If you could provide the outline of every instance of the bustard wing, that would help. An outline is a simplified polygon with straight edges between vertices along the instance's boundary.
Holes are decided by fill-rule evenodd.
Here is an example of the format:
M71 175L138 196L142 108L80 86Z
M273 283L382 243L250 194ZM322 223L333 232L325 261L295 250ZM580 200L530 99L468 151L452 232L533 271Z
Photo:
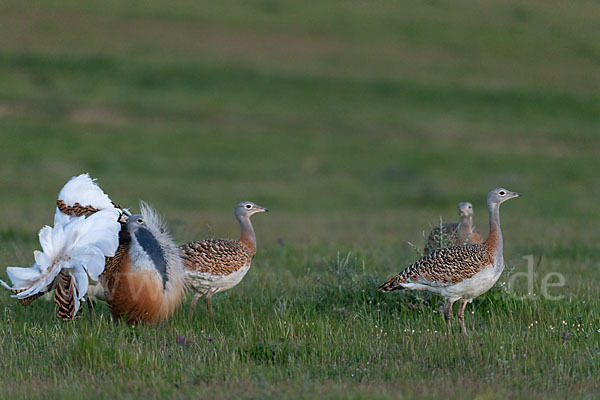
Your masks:
M380 291L390 291L404 288L402 284L413 283L417 283L429 286L448 286L453 285L471 277L480 271L493 263L493 256L483 244L475 244L471 245L455 246L440 249L430 253L408 267L399 274L381 285L378 289Z
M119 274L125 260L128 255L131 241L131 234L123 227L119 233L119 245L113 257L106 257L105 269L98 279L105 291L108 291L109 296L112 296L116 283L120 278Z
M201 278L209 280L217 280L227 276L245 266L250 264L253 257L251 251L238 240L226 239L208 239L206 240L191 242L180 246L181 251L184 264L187 273L198 274Z

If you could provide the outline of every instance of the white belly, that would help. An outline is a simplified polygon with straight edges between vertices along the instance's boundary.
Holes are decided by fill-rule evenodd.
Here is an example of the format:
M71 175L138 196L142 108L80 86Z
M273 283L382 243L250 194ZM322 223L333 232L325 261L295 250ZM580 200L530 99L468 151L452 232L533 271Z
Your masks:
M427 282L419 283L414 282L410 283L402 284L403 288L414 290L425 290L436 293L452 301L463 299L472 299L488 291L496 282L500 276L503 268L498 268L490 265L473 276L460 282L451 285L431 283Z
M488 291L496 282L501 275L502 269L494 268L491 264L470 278L464 280L454 285L445 287L440 292L441 295L452 300L465 299L472 299Z
M213 275L209 273L204 273L187 270L186 273L186 281L196 290L203 293L206 293L210 291L215 293L230 289L235 286L241 281L248 271L250 267L249 263L236 271L226 276L218 275Z

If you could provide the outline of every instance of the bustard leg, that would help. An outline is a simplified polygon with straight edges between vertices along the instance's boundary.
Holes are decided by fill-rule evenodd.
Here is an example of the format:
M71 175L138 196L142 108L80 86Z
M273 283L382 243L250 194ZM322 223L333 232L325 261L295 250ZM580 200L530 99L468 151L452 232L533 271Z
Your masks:
M89 312L89 316L91 321L94 321L95 319L95 305L90 298L85 299L87 300Z
M196 293L193 298L190 304L190 306L192 309L195 308L198 301L198 299L203 295L200 293Z
M209 313L210 318L211 320L213 319L213 315L212 302L211 300L213 295L217 292L215 291L209 291L206 295L205 297L207 306Z
M447 301L445 305L444 306L444 316L446 324L447 329L449 330L450 328L450 323L452 319L452 310L454 302L455 301Z
M459 307L458 314L459 321L461 326L462 332L464 336L467 336L467 333L464 321L464 313L466 305L468 302L468 300L462 300Z

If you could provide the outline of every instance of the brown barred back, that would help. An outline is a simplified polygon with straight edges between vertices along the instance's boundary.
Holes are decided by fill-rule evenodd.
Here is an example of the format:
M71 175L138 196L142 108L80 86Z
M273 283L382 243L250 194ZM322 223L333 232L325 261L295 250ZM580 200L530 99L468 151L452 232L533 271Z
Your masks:
M57 208L64 214L71 216L78 216L76 217L85 216L89 216L100 210L90 206L84 206L77 202L72 206L68 206L63 200L59 199L57 201Z
M429 282L439 285L450 284L455 284L471 277L484 268L494 263L494 258L492 253L485 244L476 244L472 245L468 245L448 247L430 253L408 267L399 274L381 285L378 289L380 291L388 291L402 289L401 284L412 282L424 283Z
M180 246L184 265L186 269L214 275L221 275L226 276L251 263L253 256L252 251L239 241L231 239L209 239L188 243Z

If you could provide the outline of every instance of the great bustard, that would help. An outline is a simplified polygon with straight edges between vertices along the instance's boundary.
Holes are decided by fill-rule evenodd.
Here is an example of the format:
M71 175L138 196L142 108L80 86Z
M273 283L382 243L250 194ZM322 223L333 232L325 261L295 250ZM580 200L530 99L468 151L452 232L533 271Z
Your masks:
M188 243L180 246L186 270L186 279L189 285L196 292L190 306L195 307L199 298L204 294L211 319L213 315L211 299L214 294L231 288L237 285L249 270L256 251L256 236L250 218L253 214L268 211L267 209L248 201L237 203L234 211L235 215L241 226L241 236L239 240L229 239L210 239Z
M174 243L159 215L145 203L141 202L141 213L130 216L126 224L126 229L121 233L119 247L114 257L108 259L105 270L100 277L106 299L112 314L117 319L123 318L129 323L154 323L166 320L180 303L184 292L185 273L179 249Z
M484 293L492 287L500 276L504 268L503 249L503 240L500 225L499 208L500 204L509 199L517 197L520 194L500 188L490 191L487 197L487 205L489 210L490 230L487 240L482 244L463 245L449 247L437 250L427 255L408 267L399 274L381 285L378 290L386 292L401 289L426 290L440 295L446 299L444 313L447 324L452 319L452 307L456 300L460 302L458 315L463 335L467 334L464 322L464 312L466 304L476 297Z
M458 204L458 210L460 221L456 223L447 223L440 226L434 227L430 233L425 244L425 253L429 253L441 247L445 247L455 245L474 244L483 243L484 240L478 228L473 225L473 207L471 203L467 202L462 202ZM447 242L446 246L439 245Z
M87 173L71 179L59 193L53 227L44 227L40 232L40 241L43 251L34 252L36 263L30 268L8 267L7 272L12 283L12 287L1 281L25 306L45 293L56 289L55 300L58 306L57 315L62 320L73 320L77 315L81 302L88 291L95 298L99 297L107 301L114 317L124 317L129 322L157 322L166 319L182 299L185 275L179 249L173 242L156 212L142 202L142 214L131 217L129 212L116 206Z
M46 226L40 230L39 237L42 251L34 251L35 264L29 268L7 267L7 273L12 283L12 287L1 281L0 283L14 293L13 297L20 299L23 304L27 305L40 296L55 289L55 301L58 306L57 317L64 320L71 320L75 318L91 281L97 281L104 269L105 257L113 257L117 248L120 225L119 220L127 213L113 203L88 174L82 174L69 180L59 193L53 227Z

